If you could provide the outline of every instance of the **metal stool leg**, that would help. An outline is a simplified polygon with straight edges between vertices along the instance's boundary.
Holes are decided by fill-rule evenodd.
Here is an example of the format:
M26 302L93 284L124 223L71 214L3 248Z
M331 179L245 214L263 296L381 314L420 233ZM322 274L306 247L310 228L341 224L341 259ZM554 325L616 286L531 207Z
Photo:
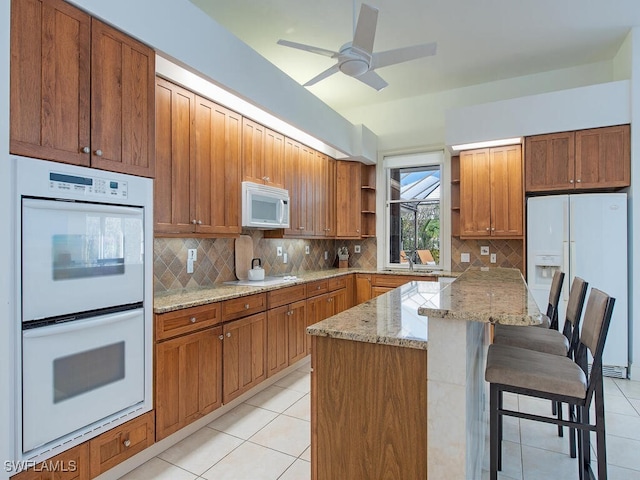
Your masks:
M502 422L498 412L499 404L499 399L500 393L496 385L492 384L490 386L490 480L497 480L499 467L499 455L500 443L498 435L499 435L499 423Z

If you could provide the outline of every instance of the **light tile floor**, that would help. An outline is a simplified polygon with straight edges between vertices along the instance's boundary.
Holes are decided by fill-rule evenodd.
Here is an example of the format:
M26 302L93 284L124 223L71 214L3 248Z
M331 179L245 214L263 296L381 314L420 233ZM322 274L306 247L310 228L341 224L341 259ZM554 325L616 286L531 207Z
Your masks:
M310 384L309 365L306 364L185 439L123 477L126 480L261 480L308 480L310 476ZM503 469L498 478L505 480L522 480L577 479L577 461L568 456L568 439L557 437L555 426L505 417L504 430ZM610 480L640 480L640 382L605 378L605 400L607 435L608 474ZM551 403L512 395L505 397L505 406L548 414ZM488 451L485 455L485 464L488 465ZM488 472L484 471L484 478L488 478Z

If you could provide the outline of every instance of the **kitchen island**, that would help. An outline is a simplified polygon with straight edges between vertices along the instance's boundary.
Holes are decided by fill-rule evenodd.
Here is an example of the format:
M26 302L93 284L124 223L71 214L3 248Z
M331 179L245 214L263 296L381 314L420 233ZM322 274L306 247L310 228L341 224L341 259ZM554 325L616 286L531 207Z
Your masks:
M454 281L442 279L437 282L411 282L383 295L309 327L307 331L312 337L312 377L311 403L312 438L312 479L359 478L405 478L464 479L481 477L486 421L483 373L491 323L533 325L541 322L540 312L519 271L499 268L489 269L471 268Z

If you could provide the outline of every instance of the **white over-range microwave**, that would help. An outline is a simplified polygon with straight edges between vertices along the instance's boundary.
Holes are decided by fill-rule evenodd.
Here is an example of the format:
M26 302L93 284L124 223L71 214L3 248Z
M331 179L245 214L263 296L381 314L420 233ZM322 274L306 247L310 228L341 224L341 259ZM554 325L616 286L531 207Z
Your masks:
M288 191L284 189L263 185L251 182L242 182L242 226L251 228L268 229L289 228L290 206L290 200Z

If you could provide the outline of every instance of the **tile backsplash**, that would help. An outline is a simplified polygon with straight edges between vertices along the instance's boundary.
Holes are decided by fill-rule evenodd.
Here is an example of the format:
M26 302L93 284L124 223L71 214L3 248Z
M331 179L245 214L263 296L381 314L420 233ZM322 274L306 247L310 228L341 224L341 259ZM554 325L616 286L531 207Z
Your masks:
M235 238L154 238L154 292L160 292L178 289L204 287L227 281L235 280ZM355 240L309 239L266 239L260 230L247 230L242 233L252 237L255 258L261 258L266 275L282 275L334 267L338 248L346 246L350 252L349 267L375 269L377 264L375 238ZM194 271L191 275L186 269L187 249L197 248L197 260L194 265ZM278 245L287 253L288 262L283 264L283 257L275 255ZM354 245L361 245L361 254L354 253ZM305 246L309 246L309 254L305 253ZM328 254L328 260L324 259L325 250Z
M495 266L517 268L524 272L524 245L522 240L461 240L460 238L452 237L451 270L455 272L461 272L465 270L470 266ZM490 253L496 253L497 260L495 264L490 263L490 255L480 255L480 246L488 246ZM461 253L470 253L470 263L461 263Z

